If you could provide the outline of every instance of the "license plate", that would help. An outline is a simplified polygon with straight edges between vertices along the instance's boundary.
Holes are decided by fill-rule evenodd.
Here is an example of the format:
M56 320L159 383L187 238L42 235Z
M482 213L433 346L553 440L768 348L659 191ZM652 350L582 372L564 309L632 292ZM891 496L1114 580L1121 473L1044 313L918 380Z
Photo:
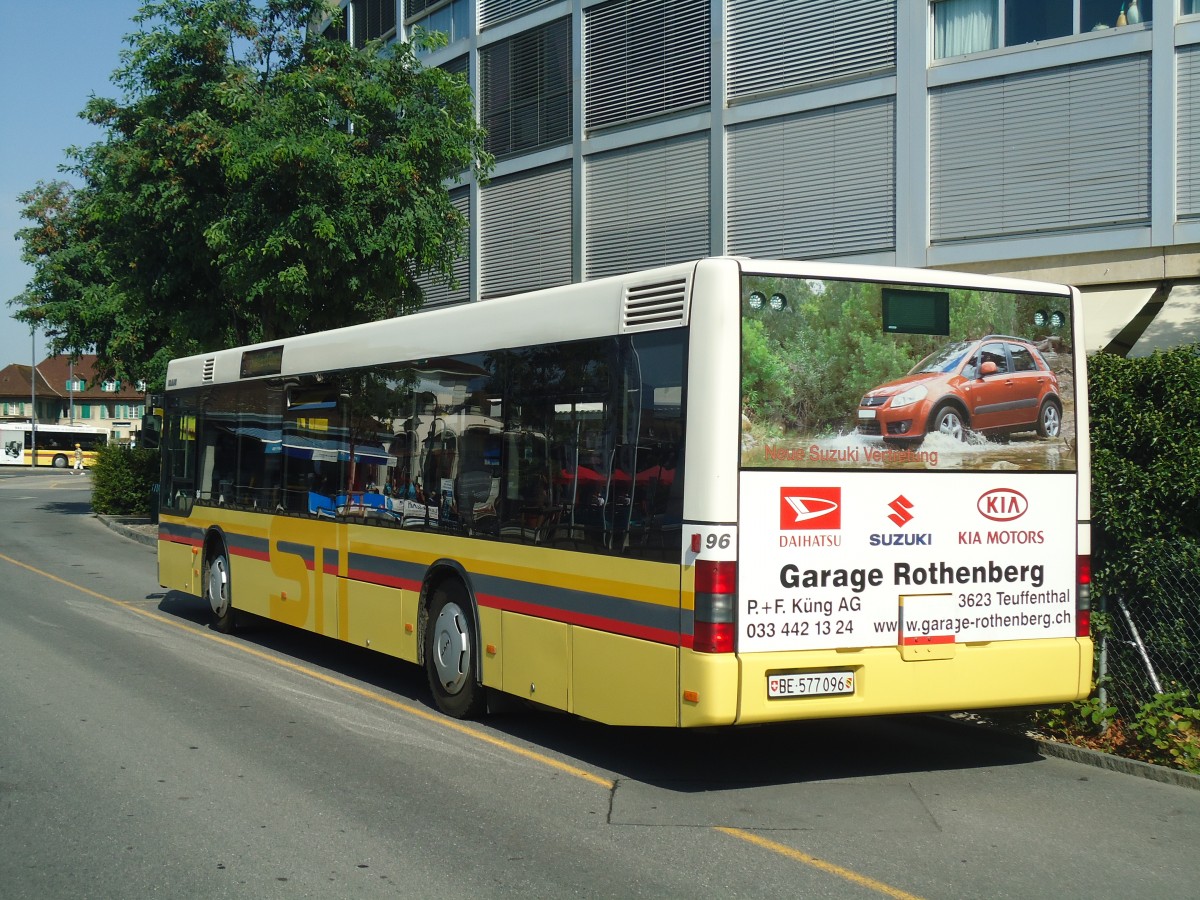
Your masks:
M876 418L876 410L872 409L859 409L857 413L859 419L872 419Z
M814 672L773 674L767 676L768 698L776 698L854 694L854 673L848 672L828 671L826 672Z

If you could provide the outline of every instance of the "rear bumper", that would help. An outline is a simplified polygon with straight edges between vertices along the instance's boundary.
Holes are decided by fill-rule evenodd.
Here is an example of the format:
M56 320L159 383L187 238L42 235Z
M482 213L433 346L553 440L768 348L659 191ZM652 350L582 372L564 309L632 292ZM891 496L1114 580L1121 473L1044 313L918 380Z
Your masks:
M951 658L906 661L897 647L708 656L685 651L681 667L685 690L689 679L711 689L699 691L700 703L683 705L682 725L748 724L808 719L1043 705L1085 698L1091 691L1093 648L1091 639L1063 638L954 645ZM805 670L854 672L856 692L852 695L768 699L767 690L768 675ZM737 669L737 690L717 690L725 676Z

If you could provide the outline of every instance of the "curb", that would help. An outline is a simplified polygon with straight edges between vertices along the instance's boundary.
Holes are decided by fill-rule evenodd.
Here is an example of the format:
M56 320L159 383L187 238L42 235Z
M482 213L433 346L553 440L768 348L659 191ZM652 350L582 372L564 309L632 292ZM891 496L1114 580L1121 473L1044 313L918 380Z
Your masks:
M100 520L105 526L123 536L147 546L153 547L157 546L157 535L145 533L130 526L137 525L147 525L151 524L148 517L124 517L96 514L96 518Z
M1089 749L1038 738L1029 738L1040 755L1062 759L1150 780L1200 791L1200 775L1137 760L1128 759Z
M1122 774L1194 790L1200 790L1200 775L1159 765L1131 759L1031 735L1021 735L993 726L984 721L973 721L946 716L934 716L934 720L952 726L971 729L993 741L1006 741L1043 757L1052 757Z

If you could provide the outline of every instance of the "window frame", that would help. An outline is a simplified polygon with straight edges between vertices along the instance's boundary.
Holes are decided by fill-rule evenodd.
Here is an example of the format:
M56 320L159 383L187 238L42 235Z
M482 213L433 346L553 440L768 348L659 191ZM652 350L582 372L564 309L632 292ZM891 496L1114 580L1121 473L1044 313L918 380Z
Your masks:
M1114 14L1112 26L1099 22L1089 28L1083 26L1084 17L1093 18L1096 14L1084 11L1087 7L1100 3L1111 5L1117 4L1123 13L1129 1L1113 0L1058 0L1060 7L1064 2L1069 8L1070 25L1068 31L1039 37L1030 37L1019 42L1011 39L1009 15L1017 4L1032 2L1034 0L929 0L930 57L935 64L988 53L1021 50L1043 45L1049 42L1064 41L1113 33L1124 33L1127 28L1140 28L1153 25L1153 0L1137 0L1141 21L1118 26ZM948 50L939 48L938 23L938 9L947 10L951 4L973 2L992 7L992 45ZM1184 4L1189 0L1180 0L1180 10Z

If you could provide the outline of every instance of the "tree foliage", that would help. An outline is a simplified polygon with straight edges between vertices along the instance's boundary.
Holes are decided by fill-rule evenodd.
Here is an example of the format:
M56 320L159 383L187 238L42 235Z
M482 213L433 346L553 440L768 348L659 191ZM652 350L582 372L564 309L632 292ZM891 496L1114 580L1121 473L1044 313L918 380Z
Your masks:
M1158 577L1171 569L1200 569L1200 443L1195 439L1200 421L1200 353L1196 347L1183 347L1134 360L1101 353L1089 358L1093 491L1093 554L1097 587L1132 597L1153 596Z
M94 346L101 375L158 382L170 357L394 316L419 305L421 274L448 280L464 240L465 219L450 202L445 183L470 170L483 179L490 166L465 79L421 65L409 43L356 47L320 35L312 26L338 10L326 0L154 0L142 6L113 79L122 99L92 98L80 115L105 130L103 141L67 151L75 183L41 183L20 197L29 226L17 234L35 276L15 300L18 318L46 329L53 351L77 353Z

